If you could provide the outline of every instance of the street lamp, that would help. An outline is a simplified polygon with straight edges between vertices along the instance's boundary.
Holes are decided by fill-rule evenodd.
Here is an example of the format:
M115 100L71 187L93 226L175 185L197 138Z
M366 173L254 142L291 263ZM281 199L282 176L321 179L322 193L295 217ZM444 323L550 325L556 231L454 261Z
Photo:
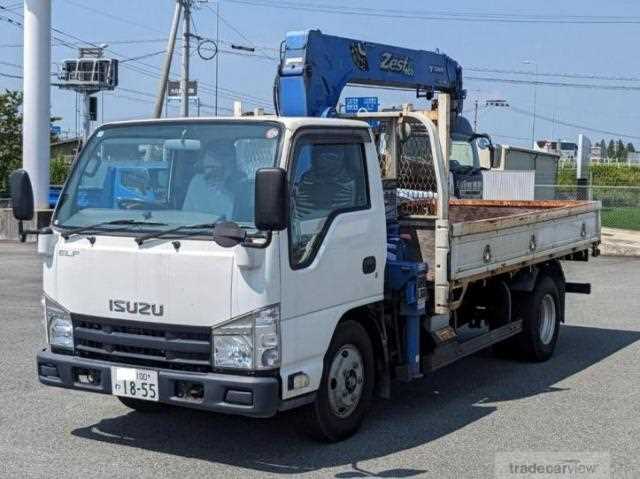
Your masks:
M534 61L529 60L525 60L521 63L529 65L535 65L535 79L533 93L533 109L532 132L532 148L536 149L535 148L535 131L536 117L537 95L537 91L538 69L538 63Z

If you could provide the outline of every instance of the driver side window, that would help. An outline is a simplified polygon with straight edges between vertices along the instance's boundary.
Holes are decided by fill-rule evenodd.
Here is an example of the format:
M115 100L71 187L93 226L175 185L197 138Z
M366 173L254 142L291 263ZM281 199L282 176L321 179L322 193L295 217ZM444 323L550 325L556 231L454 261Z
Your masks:
M364 151L363 143L316 143L312 141L300 141L296 147L290 178L291 199L290 204L290 261L293 269L303 268L312 262L333 219L339 214L369 208L369 199Z

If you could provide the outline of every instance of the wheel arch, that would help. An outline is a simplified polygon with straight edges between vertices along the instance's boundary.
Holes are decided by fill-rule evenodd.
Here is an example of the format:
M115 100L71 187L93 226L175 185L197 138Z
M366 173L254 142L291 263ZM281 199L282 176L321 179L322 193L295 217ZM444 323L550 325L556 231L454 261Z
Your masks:
M375 367L375 383L374 394L380 397L386 398L390 398L390 383L391 379L390 372L390 363L388 345L388 338L384 320L384 311L382 302L374 303L354 308L345 312L338 322L336 328L340 324L349 321L353 321L361 325L368 335L373 347Z
M536 286L544 276L548 276L553 280L559 293L560 305L560 321L565 322L565 296L566 290L565 281L565 277L560 260L554 259L527 269L520 270L511 278L508 284L511 291L527 293L533 292Z

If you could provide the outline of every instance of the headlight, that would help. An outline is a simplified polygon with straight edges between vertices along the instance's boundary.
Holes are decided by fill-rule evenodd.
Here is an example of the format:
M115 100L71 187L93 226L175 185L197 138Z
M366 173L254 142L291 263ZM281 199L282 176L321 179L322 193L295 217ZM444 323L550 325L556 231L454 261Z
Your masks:
M280 364L280 339L279 335L280 307L276 304L261 309L235 319L226 324L213 329L213 366L220 368L251 369L270 369L277 368Z
M58 348L73 351L74 346L73 327L69 312L61 306L45 296L44 302L46 331L49 344L53 348Z

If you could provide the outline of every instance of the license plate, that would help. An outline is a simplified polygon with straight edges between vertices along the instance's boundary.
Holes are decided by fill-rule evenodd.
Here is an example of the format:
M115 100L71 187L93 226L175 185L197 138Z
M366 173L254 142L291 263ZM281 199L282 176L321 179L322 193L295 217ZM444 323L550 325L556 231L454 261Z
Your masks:
M158 375L157 371L142 369L111 367L112 394L118 396L122 396L151 401L159 401Z

